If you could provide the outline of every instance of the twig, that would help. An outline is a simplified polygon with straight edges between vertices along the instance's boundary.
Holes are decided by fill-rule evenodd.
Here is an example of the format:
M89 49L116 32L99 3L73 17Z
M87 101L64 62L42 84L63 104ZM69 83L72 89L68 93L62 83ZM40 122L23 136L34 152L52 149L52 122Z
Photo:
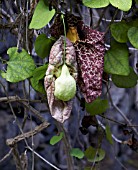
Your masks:
M113 122L121 125L125 125L125 124L112 119L103 115L97 115L103 118Z
M37 103L41 103L44 101L40 100L33 100L23 99L18 96L9 96L9 100L7 97L2 97L0 98L0 102L14 102L18 101L23 102L21 101L28 102Z
M100 17L99 18L97 25L96 24L93 28L95 29L98 28L103 18L103 16L104 16L107 9L107 8L108 7L104 8L102 12Z
M16 166L16 170L24 170L22 166L22 165L19 153L16 145L15 144L13 148L12 146L12 152L13 156Z
M111 135L114 140L119 143L123 143L123 140L122 142L119 138L118 140L113 134ZM97 120L99 125L105 130L106 129L104 125L98 120Z
M24 128L27 118L28 117L26 108L24 108L24 117L22 123L22 130ZM23 92L24 98L27 98L27 94L25 86L25 81L23 81L22 84Z
M130 121L120 109L114 104L111 96L110 91L108 91L108 93L111 104L118 112L124 119L132 128L137 135L138 135L138 131L136 129Z
M6 144L11 147L13 146L22 140L26 139L24 138L28 138L32 137L32 134L34 136L35 135L50 125L48 124L50 123L44 122L38 126L37 125L33 131L30 131L17 136L14 138L8 139L6 140Z
M48 161L36 152L30 147L28 146L27 148L31 151L37 156L45 162L52 167L57 170L62 170L60 169Z
M103 117L103 118L113 122L119 124L123 126L130 127L138 127L138 125L127 125L121 122L119 122L110 118L103 115L99 115L97 116Z
M27 0L26 9L26 48L28 53L30 54L29 48L28 37L28 2Z
M7 18L8 20L9 18L11 22L15 22L14 21L10 15L5 11L3 10L5 9L0 8L1 14Z
M21 103L33 113L41 122L45 122L46 120L39 114L41 113L32 107L32 106L25 102L22 102L18 101Z
M106 29L105 33L106 35L108 31L109 31L111 23L112 24L113 23L116 16L118 12L118 9L116 9L112 19L111 22Z
M67 159L68 170L73 170L74 168L73 169L74 165L73 160L70 154L71 147L69 142L67 134L62 124L59 123L58 125L60 126L58 127L62 129L60 130L64 132L63 141L65 146L65 150Z
M6 159L11 155L13 149L11 148L9 152L0 160L0 163L4 161Z
M23 169L24 170L28 170L28 157L26 153L27 150L25 150L21 155L20 157Z
M45 122L46 121L40 114L40 112L35 109L30 105L26 102L28 102L28 100L25 101L25 99L22 99L18 96L11 96L7 97L4 97L0 98L0 102L15 102L16 101L22 104L34 114L41 122Z
M115 158L120 165L123 169L128 170L118 159L115 155Z

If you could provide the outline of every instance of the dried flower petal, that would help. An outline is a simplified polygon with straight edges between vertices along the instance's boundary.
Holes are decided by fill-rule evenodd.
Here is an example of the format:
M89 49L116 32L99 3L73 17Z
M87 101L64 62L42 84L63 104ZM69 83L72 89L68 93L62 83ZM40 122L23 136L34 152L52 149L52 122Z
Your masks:
M50 54L49 60L49 64L48 69L47 69L44 83L45 85L45 89L47 93L47 97L50 110L52 117L53 117L58 121L62 123L67 119L71 116L70 115L72 109L73 99L66 102L58 99L54 96L55 86L55 81L59 73L56 72L60 72L60 68L63 64L63 60L64 42L64 36L61 36L55 43L51 49ZM71 75L75 78L76 81L77 77L77 66L75 50L72 43L67 39L66 40L66 53L65 62L68 67L69 65L69 70Z
M67 119L71 116L70 115L72 108L73 100L72 100L65 102L55 98L54 94L55 88L55 78L53 78L51 83L50 86L49 86L46 88L47 96L49 107L52 117L56 119L58 121L62 123ZM46 84L47 80L45 77L45 82Z

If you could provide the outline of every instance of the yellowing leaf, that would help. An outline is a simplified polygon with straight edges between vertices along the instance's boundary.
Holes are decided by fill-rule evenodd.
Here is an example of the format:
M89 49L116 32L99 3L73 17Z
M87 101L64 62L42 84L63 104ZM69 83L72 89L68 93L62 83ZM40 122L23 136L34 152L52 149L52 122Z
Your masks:
M18 50L17 47L13 47L8 49L7 53L9 56L9 61L6 63L8 64L6 73L3 72L1 73L2 77L6 79L7 81L15 83L26 79L32 76L33 72L34 71L36 67L34 61L30 55L29 55L23 48L21 52L16 51Z

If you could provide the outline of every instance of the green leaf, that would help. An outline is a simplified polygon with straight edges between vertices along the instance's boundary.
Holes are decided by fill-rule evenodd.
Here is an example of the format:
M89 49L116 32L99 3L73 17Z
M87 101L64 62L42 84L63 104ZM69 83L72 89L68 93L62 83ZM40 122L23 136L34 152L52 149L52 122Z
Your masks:
M78 148L72 148L70 152L70 155L78 158L78 159L82 159L84 157L84 153Z
M83 4L88 7L93 8L100 8L105 7L109 5L109 0L83 0Z
M38 56L42 58L44 58L48 56L50 52L52 46L54 42L52 39L48 38L47 38L45 34L42 34L38 36L35 42L35 50Z
M105 112L109 106L108 104L108 100L103 100L99 98L98 98L91 103L85 103L85 107L87 112L88 112L93 116L94 115L101 114Z
M112 24L110 29L111 31L111 33L115 40L121 43L124 43L128 41L128 37L127 34L128 30L130 27L124 22L118 22L120 23L116 23Z
M111 48L106 52L104 59L104 71L108 73L120 75L128 75L130 71L129 68L129 54L128 49L126 44L123 44L115 42L111 44Z
M113 144L112 134L111 133L110 128L107 124L106 126L106 130L105 128L106 136L106 137L110 144Z
M135 86L136 86L138 78L138 76L134 71L132 67L130 67L130 72L128 76L113 75L112 76L112 80L117 87L124 88L131 88Z
M34 61L30 55L23 49L22 50L20 53L16 51L19 50L15 47L13 47L8 49L7 53L9 56L9 61L6 63L8 64L7 68L7 72L1 74L3 78L5 78L7 81L15 83L16 82L18 82L26 79L32 76L33 72L34 71L36 67Z
M87 158L89 162L98 162L104 159L105 155L105 151L102 149L96 149L91 146L89 148L88 147L84 153Z
M45 94L44 82L44 78L46 70L47 70L48 64L41 66L35 69L33 73L33 77L30 79L31 85L35 90L41 93Z
M128 32L128 36L129 40L134 47L138 49L138 28L134 27L133 27L129 29Z
M60 133L57 137L57 135L52 137L50 141L50 144L53 145L54 145L60 141L61 141L64 135L63 131L62 133L61 131Z
M130 10L130 9L132 5L132 0L109 0L112 5L117 8L121 10L126 11Z
M136 4L138 4L138 0L135 0Z
M55 13L55 12L54 8L52 11L49 11L49 7L45 5L44 1L42 0L40 0L37 5L32 18L31 22L29 26L30 29L34 28L35 29L39 29L43 27L48 24L50 20L51 20Z

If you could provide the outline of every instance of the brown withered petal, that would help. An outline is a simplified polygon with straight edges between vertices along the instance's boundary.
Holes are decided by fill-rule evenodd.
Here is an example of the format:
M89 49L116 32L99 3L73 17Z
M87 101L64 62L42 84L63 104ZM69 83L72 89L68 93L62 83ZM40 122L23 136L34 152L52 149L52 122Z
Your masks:
M46 70L46 74L44 82L44 84L47 95L48 102L51 114L53 118L62 123L71 116L70 115L72 109L73 99L65 102L56 98L54 95L55 87L55 81L59 73L56 72L59 72L60 68L63 64L64 38L66 37L62 36L55 42L55 43L52 47L50 53L48 69ZM76 81L77 79L77 66L75 49L73 46L73 45L67 38L66 41L66 51L65 62L68 67L69 65L69 70L71 75L73 76Z
M79 66L78 71L79 69L78 78L78 83L86 101L87 102L89 103L96 99L97 97L101 95L102 89L102 76L103 72L104 56L105 51L104 42L104 34L98 31L94 30L93 30L89 27L85 25L84 24L83 22L79 22L77 27L80 40L76 42L74 46L75 46L77 59L78 65Z

